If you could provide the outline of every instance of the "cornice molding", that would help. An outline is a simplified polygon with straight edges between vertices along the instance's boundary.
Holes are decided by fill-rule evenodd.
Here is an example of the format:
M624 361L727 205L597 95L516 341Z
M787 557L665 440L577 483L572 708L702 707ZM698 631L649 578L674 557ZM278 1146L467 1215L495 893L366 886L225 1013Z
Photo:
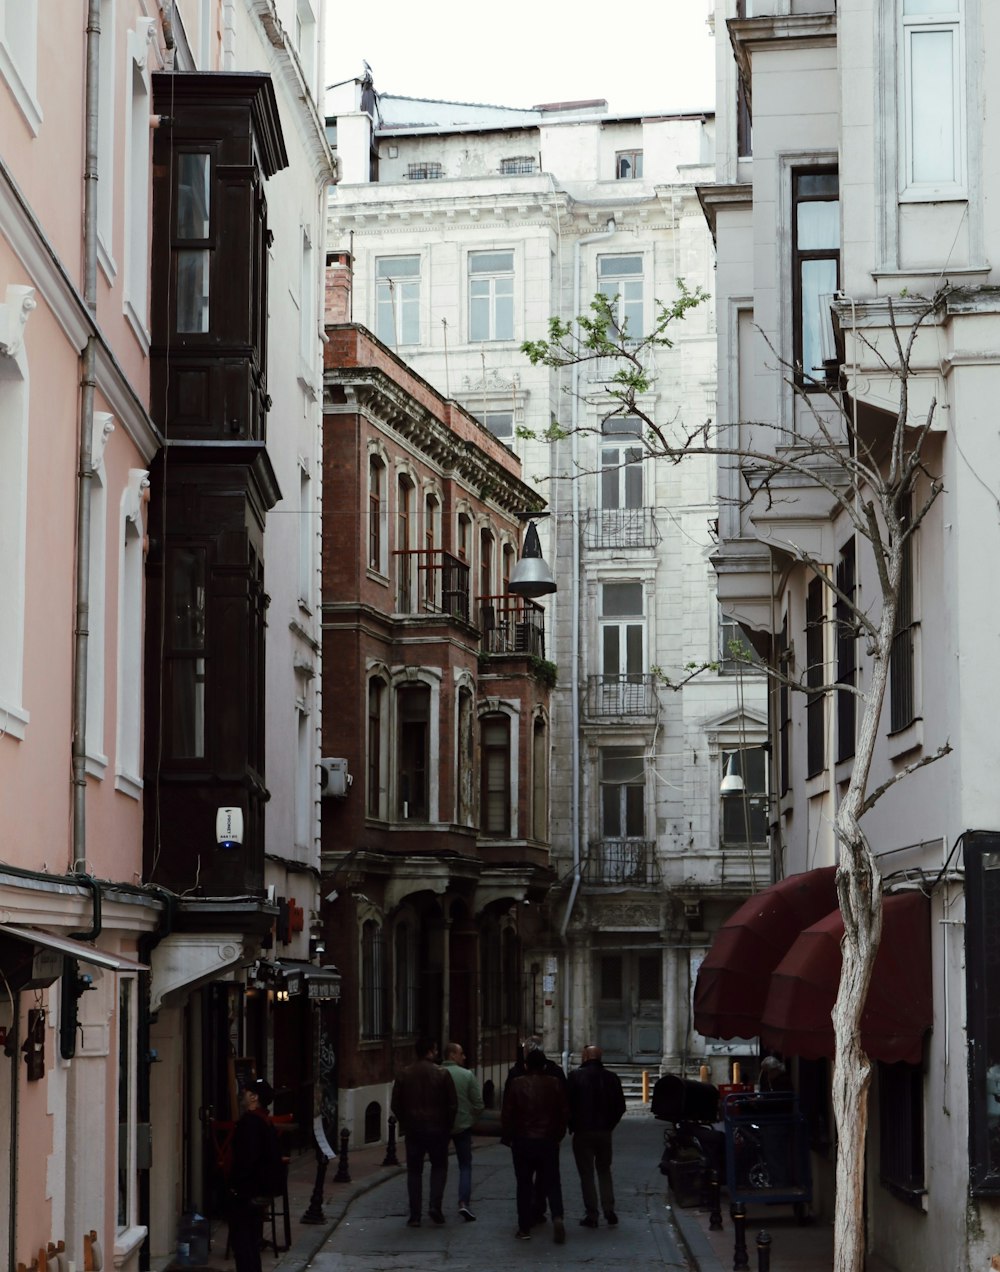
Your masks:
M373 368L333 368L327 370L324 381L326 391L336 385L346 389L348 403L334 403L325 392L326 414L362 413L374 424L395 434L439 469L443 475L455 474L505 513L541 508L545 503L536 492L469 441L457 435L451 428L404 392L383 371Z
M749 99L752 94L752 53L768 49L792 49L818 45L836 47L837 33L837 14L832 13L794 15L768 15L744 19L732 18L726 21L739 72Z
M278 17L273 0L246 0L247 10L259 23L264 33L273 66L293 107L295 126L311 160L314 179L318 186L332 185L335 180L335 166L325 131L325 126L304 75L298 55L289 41L284 28Z

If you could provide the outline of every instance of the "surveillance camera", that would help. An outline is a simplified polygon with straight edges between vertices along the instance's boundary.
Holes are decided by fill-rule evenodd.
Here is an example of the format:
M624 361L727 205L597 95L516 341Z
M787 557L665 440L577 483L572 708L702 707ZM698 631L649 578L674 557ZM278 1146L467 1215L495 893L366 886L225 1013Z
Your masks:
M217 810L216 823L216 837L218 845L225 849L230 849L242 844L244 825L242 809L236 807L221 807Z

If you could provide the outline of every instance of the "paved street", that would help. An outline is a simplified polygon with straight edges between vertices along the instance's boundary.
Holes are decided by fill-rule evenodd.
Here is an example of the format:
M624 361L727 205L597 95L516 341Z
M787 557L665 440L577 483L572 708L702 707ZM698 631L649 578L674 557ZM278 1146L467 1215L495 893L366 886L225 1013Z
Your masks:
M498 1143L474 1151L472 1204L478 1222L465 1224L456 1214L457 1168L450 1156L445 1211L448 1223L436 1228L426 1217L420 1230L408 1229L405 1173L399 1174L357 1197L311 1263L318 1272L388 1272L392 1269L448 1268L495 1272L516 1268L596 1265L606 1272L652 1267L687 1272L689 1265L674 1236L666 1202L666 1181L657 1168L662 1146L662 1125L645 1114L627 1117L615 1133L614 1178L620 1227L589 1230L578 1226L583 1209L569 1137L562 1143L561 1168L566 1215L567 1240L563 1247L553 1244L551 1223L535 1228L530 1242L515 1241L514 1177L509 1150ZM425 1210L428 1169L425 1164L424 1185Z

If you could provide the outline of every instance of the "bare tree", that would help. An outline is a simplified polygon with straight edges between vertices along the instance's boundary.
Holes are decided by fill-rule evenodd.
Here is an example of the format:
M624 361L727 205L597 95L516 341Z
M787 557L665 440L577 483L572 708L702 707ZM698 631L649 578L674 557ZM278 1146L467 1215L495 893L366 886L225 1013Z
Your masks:
M637 341L616 326L612 302L600 294L574 323L551 320L548 339L521 346L531 363L553 367L598 362L606 373L599 395L608 415L629 415L642 420L648 454L678 463L695 454L729 458L740 469L742 494L752 524L755 512L772 511L792 478L795 486L825 493L834 516L845 518L870 554L879 588L873 606L862 605L809 550L788 540L781 545L787 559L809 570L834 597L838 620L864 639L868 680L862 685L818 684L809 667L798 678L772 660L767 672L776 680L808 694L853 692L860 706L853 767L833 825L840 849L836 883L844 930L840 984L832 1016L835 1044L832 1098L837 1130L834 1272L862 1272L864 1264L864 1162L871 1063L861 1044L861 1020L882 932L882 887L877 861L860 821L894 784L951 750L947 742L871 789L870 774L887 690L907 546L942 490L941 480L928 470L925 455L936 408L934 400L918 423L909 420L909 395L916 339L923 324L934 322L950 290L946 287L930 298L905 298L906 328L897 323L898 306L889 303L890 354L865 340L866 348L885 375L895 379L899 400L894 419L876 434L862 436L846 406L840 383L831 384L820 394L801 368L784 365L770 346L771 357L803 406L812 430L791 444L777 424L733 425L721 432L709 421L689 429L680 419L654 419L648 409L654 351L671 346L670 328L706 297L681 283L673 305L658 305L653 332Z

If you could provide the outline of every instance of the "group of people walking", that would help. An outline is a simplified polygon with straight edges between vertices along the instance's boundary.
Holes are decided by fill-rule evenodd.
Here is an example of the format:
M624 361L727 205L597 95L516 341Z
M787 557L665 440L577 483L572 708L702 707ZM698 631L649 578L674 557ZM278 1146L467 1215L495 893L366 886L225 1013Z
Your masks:
M531 1036L523 1044L521 1057L507 1075L501 1109L501 1141L511 1147L516 1182L517 1240L530 1240L534 1228L551 1216L554 1241L565 1242L565 1219L559 1163L560 1144L568 1131L571 1135L585 1213L579 1221L583 1227L598 1228L602 1211L608 1226L618 1225L611 1169L613 1132L626 1110L620 1079L603 1066L601 1048L590 1044L583 1049L580 1066L569 1074L545 1055L540 1037ZM446 1223L443 1209L449 1142L454 1144L459 1171L458 1212L465 1222L476 1221L471 1208L471 1130L483 1114L484 1101L475 1075L464 1066L465 1054L459 1043L446 1044L443 1065L438 1065L437 1044L428 1037L417 1040L417 1059L400 1074L393 1087L391 1107L405 1138L410 1228L422 1226L423 1159L430 1161L428 1218L437 1225Z

